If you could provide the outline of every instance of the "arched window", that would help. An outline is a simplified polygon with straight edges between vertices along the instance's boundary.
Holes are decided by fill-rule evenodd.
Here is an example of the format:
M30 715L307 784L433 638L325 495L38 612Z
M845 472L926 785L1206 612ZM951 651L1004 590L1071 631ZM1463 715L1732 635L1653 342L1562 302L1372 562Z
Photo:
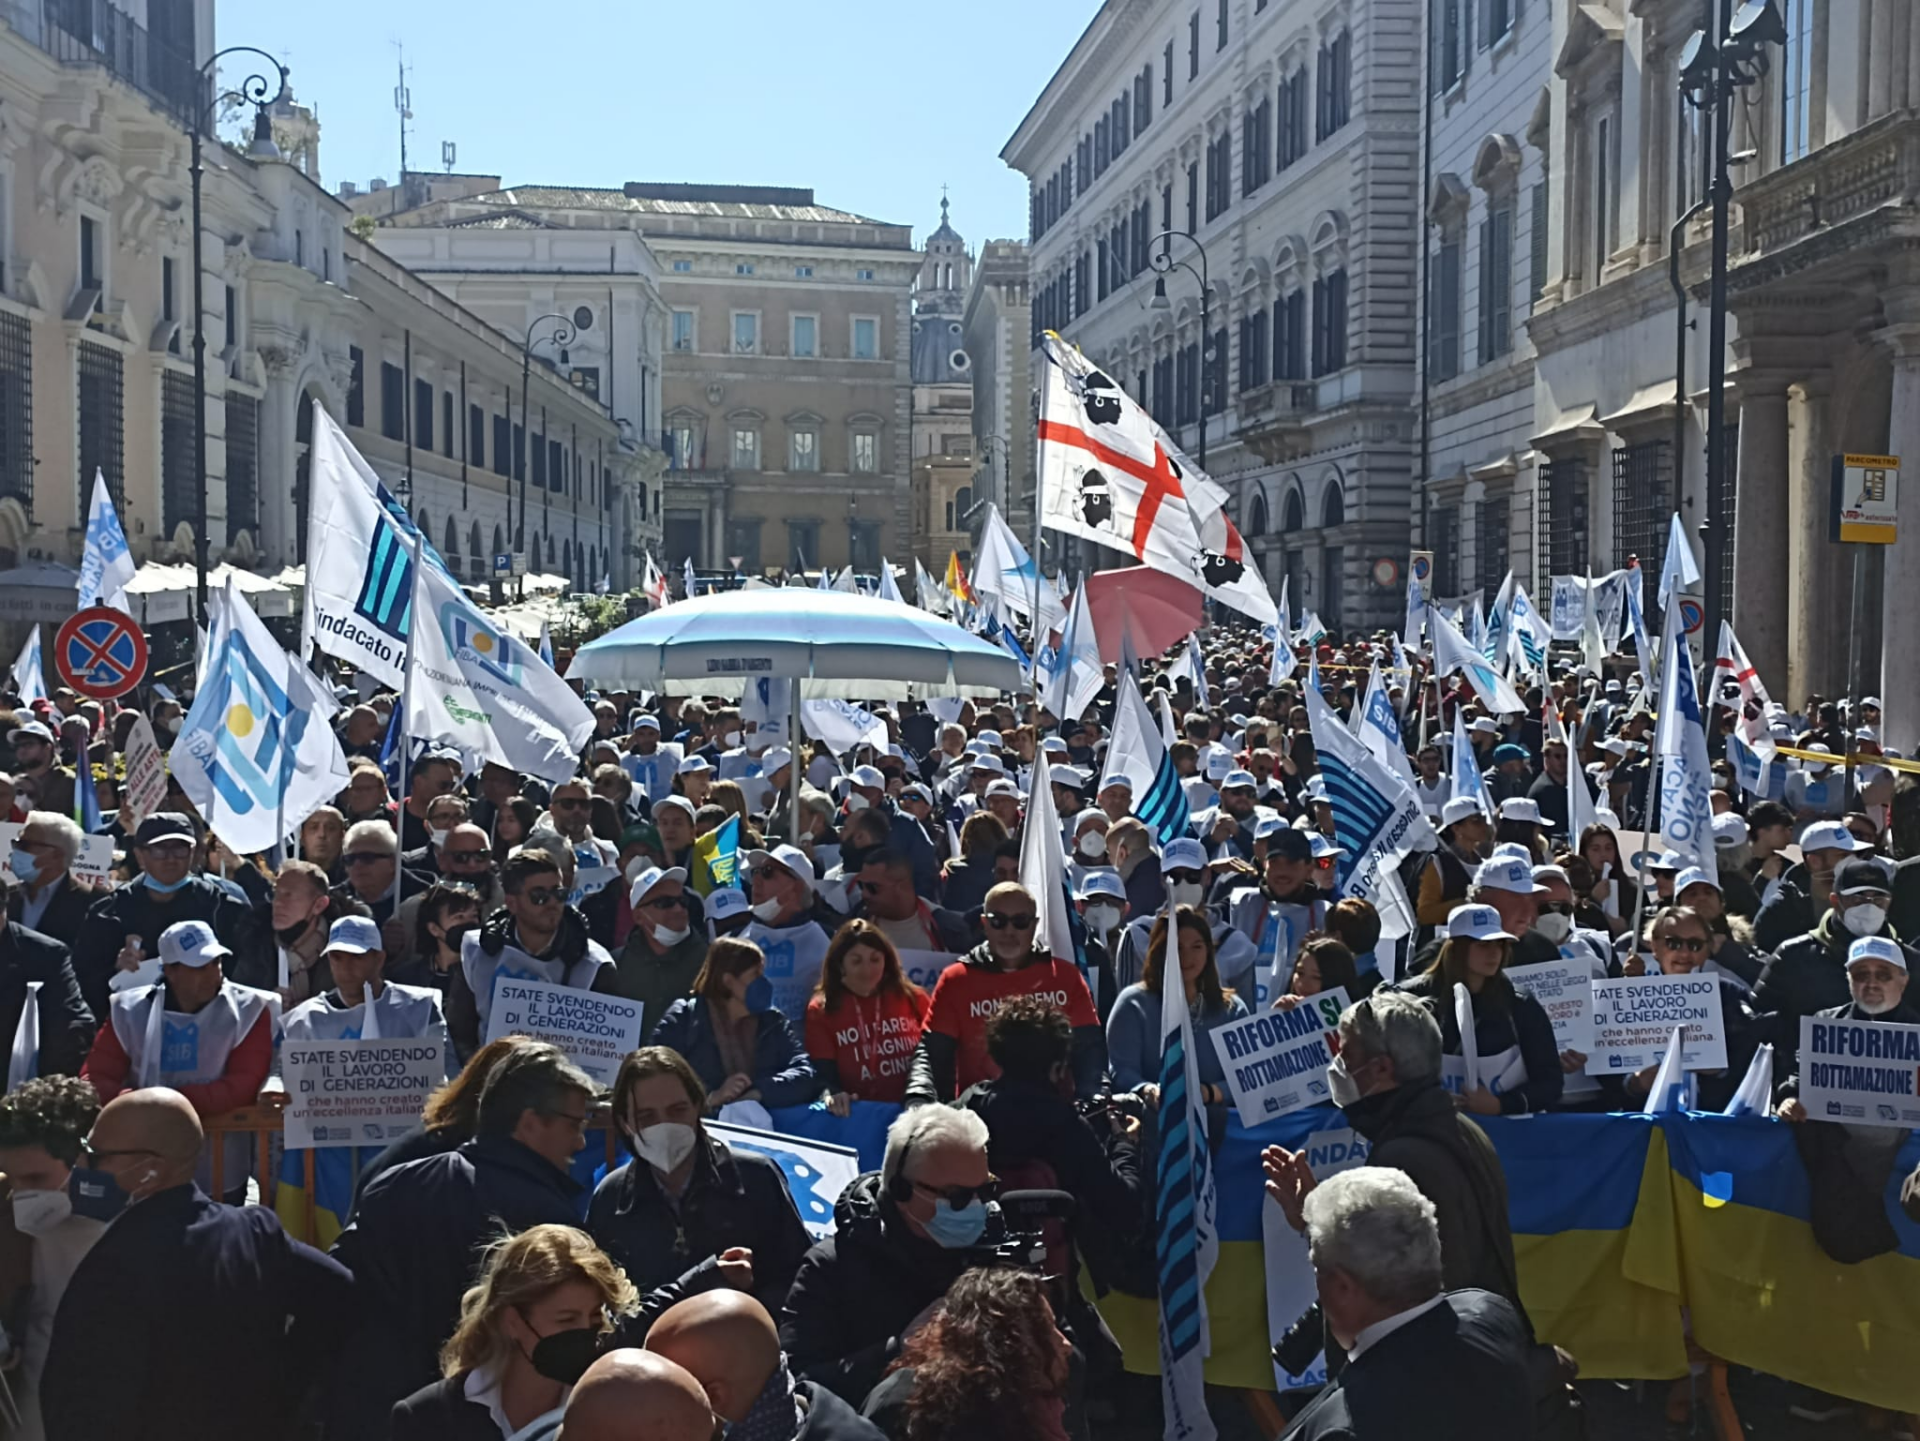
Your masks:
M576 582L573 545L571 540L563 541L562 554L562 574L566 576L570 582Z
M500 524L495 524L493 531L493 550L495 554L502 553L505 549L505 540L503 528Z
M457 524L450 514L445 520L444 541L444 557L457 575L460 551Z
M1249 508L1245 534L1250 537L1258 537L1266 534L1269 522L1268 517L1268 507L1263 492L1256 490Z
M646 483L642 482L638 486L638 513L642 520L646 519L648 502L648 489Z
M555 550L551 534L547 535L546 548L547 564L550 570L556 565L555 555Z
M1305 528L1304 515L1304 503L1299 489L1292 489L1288 494L1284 503L1281 530L1283 534L1291 535Z
M1341 486L1336 482L1330 484L1323 499L1321 524L1323 528L1331 528L1344 524L1344 501Z
M478 579L485 579L490 569L490 557L483 549L483 537L479 522L474 519L469 528L469 553Z

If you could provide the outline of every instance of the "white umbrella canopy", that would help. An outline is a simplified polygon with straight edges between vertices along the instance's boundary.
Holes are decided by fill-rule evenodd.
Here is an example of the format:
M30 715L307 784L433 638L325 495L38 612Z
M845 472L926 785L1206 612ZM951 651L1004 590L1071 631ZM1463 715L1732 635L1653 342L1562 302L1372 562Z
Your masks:
M779 588L722 592L674 603L580 647L569 666L568 677L602 687L621 686L679 695L733 695L757 678L798 678L808 698L895 699L930 693L1018 691L1024 682L1019 665L999 647L917 607L841 592Z

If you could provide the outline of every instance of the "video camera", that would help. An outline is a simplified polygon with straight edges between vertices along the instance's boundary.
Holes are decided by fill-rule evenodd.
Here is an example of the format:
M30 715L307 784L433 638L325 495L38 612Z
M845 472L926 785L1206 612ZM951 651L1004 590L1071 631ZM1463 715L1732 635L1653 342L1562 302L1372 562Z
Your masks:
M1114 1113L1145 1120L1147 1109L1143 1099L1132 1091L1104 1091L1091 1097L1074 1101L1076 1110L1090 1125L1101 1119L1110 1119Z
M1020 1267L1043 1277L1049 1276L1048 1253L1051 1241L1047 1233L1050 1223L1057 1223L1061 1231L1070 1226L1078 1210L1073 1195L1061 1190L1033 1189L1005 1192L989 1209L988 1227L983 1242L970 1253L979 1265Z

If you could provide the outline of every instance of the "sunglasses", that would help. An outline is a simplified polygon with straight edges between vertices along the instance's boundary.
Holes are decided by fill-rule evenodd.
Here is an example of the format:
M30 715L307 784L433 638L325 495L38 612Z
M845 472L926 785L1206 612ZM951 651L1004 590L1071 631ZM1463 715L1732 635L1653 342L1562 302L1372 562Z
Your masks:
M1199 883L1204 881L1205 872L1198 870L1188 869L1166 871L1165 879L1172 882L1181 883Z
M785 868L775 865L764 865L751 870L750 875L752 879L770 881L787 878L790 874Z
M485 849L480 850L467 850L449 851L447 854L449 861L458 862L475 862L489 859L489 854Z
M394 859L393 853L377 852L359 852L346 855L343 859L347 865L370 865L385 861L390 861Z
M1656 938L1657 942L1673 949L1697 954L1707 949L1708 942L1697 937L1666 936Z
M565 893L557 887L530 887L522 892L524 899L534 905L544 905L562 900Z
M1571 915L1573 911L1572 904L1564 902L1550 902L1541 904L1538 908L1541 914L1550 914Z
M1000 1194L1000 1180L996 1177L990 1176L987 1181L977 1186L961 1186L939 1189L926 1186L916 1181L912 1183L916 1191L920 1191L946 1201L951 1208L957 1210L963 1209L970 1205L976 1196L984 1203L997 1200Z
M987 913L982 917L988 926L996 930L1012 929L1018 931L1027 931L1034 928L1037 918L1036 914L1030 913L1023 915L1013 916L995 913Z
M550 802L550 809L557 810L575 810L589 808L590 802L585 799L558 799Z

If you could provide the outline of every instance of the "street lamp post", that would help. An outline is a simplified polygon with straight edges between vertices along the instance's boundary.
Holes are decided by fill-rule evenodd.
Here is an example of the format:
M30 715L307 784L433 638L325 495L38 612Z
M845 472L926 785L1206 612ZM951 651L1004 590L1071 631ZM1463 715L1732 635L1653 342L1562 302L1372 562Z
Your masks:
M194 329L192 341L195 400L195 467L197 474L195 557L197 611L200 625L207 625L209 552L206 447L206 383L203 257L203 138L212 109L231 100L255 105L255 133L247 151L250 158L264 160L281 158L272 135L269 109L285 95L289 70L265 51L249 46L233 46L215 53L199 67L200 90L212 79L212 69L224 57L244 53L265 60L277 77L277 86L268 80L265 69L250 75L236 89L224 91L196 110L190 134L190 160Z
M1197 379L1199 408L1198 464L1203 473L1206 469L1207 457L1209 388L1207 381L1209 354L1213 341L1210 323L1210 287L1208 279L1208 259L1205 247L1187 230L1168 229L1153 237L1148 243L1150 268L1158 272L1150 308L1157 311L1167 311L1172 307L1166 291L1165 276L1177 267L1194 275L1200 286L1202 334L1199 352L1199 375ZM1198 254L1200 266L1198 271L1189 263L1172 259L1170 246L1163 245L1156 253L1154 244L1176 237L1186 239Z
M511 483L508 498L509 537L515 553L521 552L526 542L524 531L527 515L527 477L530 470L533 439L529 401L530 360L534 342L533 331L545 321L557 322L547 339L562 347L570 345L576 333L572 319L556 312L537 316L527 327L523 340L522 388L521 401L523 443L518 461L519 471L519 529L514 528Z
M1712 130L1709 200L1711 211L1711 273L1709 302L1705 513L1700 527L1704 551L1704 611L1710 621L1723 615L1720 557L1725 543L1725 501L1729 491L1724 443L1730 211L1733 188L1730 170L1730 132L1735 92L1758 82L1766 74L1769 47L1785 45L1788 32L1774 0L1747 0L1735 10L1735 0L1703 0L1709 27L1696 31L1681 51L1678 80L1687 101L1708 117ZM1685 397L1676 393L1676 408L1685 404Z

